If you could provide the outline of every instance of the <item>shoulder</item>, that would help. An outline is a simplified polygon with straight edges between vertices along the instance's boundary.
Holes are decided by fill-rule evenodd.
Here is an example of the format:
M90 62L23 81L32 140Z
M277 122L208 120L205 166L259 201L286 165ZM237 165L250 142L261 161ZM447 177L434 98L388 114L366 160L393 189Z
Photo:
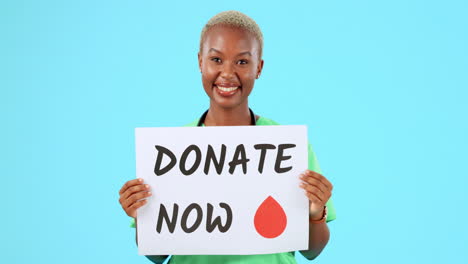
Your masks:
M183 127L196 127L198 123L199 119L197 118L198 119L194 120L191 122L187 124L183 125Z
M265 126L272 125L280 125L279 123L271 119L261 116L257 119L257 125L261 125Z

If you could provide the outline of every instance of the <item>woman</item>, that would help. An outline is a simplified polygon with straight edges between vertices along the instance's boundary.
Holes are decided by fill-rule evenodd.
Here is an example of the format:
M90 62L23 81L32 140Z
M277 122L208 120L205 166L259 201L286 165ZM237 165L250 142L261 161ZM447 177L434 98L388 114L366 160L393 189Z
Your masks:
M248 97L261 73L264 63L262 59L263 37L258 25L252 19L237 11L226 11L218 14L209 20L203 29L201 34L198 60L204 89L210 99L209 110L200 118L186 126L231 126L254 125L278 125L277 123L269 119L255 115L248 105ZM299 251L308 259L314 259L319 255L329 240L329 230L326 223L335 219L335 212L331 199L332 184L321 174L314 154L309 144L309 168L301 175L302 183L300 187L304 189L309 201L309 250ZM170 264L187 263L295 263L294 252L276 253L277 254L224 256L214 255L172 256ZM148 187L140 178L126 182L120 191L120 203L127 214L131 217L136 218L136 210L146 203L146 198L152 195ZM169 256L146 256L155 263L161 263Z

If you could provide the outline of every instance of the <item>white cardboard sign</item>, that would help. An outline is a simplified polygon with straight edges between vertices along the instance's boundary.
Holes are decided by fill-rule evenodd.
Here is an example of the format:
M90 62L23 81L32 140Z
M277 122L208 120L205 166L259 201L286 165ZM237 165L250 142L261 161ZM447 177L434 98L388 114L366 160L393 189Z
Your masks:
M308 201L303 190L299 188L299 174L307 169L307 126L235 126L226 127L140 128L136 128L136 175L150 185L153 195L148 200L147 204L137 211L138 248L141 255L187 255L208 254L212 255L255 254L265 254L308 249Z

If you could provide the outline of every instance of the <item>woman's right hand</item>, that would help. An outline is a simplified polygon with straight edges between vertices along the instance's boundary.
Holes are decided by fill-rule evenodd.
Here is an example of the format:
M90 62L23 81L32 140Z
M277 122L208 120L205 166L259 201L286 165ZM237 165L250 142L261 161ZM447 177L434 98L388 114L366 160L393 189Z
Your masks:
M137 209L146 204L147 202L146 198L152 195L150 188L148 184L144 184L143 179L135 179L126 182L123 186L119 192L120 197L119 201L123 209L127 215L131 217L136 218L136 213Z

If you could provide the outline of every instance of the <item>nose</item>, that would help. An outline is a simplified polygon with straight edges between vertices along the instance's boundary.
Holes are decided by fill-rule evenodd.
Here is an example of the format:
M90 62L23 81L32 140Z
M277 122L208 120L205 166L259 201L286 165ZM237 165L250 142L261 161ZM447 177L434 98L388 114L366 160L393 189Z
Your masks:
M232 64L230 63L224 63L220 70L220 76L225 79L231 79L235 77L235 70Z

